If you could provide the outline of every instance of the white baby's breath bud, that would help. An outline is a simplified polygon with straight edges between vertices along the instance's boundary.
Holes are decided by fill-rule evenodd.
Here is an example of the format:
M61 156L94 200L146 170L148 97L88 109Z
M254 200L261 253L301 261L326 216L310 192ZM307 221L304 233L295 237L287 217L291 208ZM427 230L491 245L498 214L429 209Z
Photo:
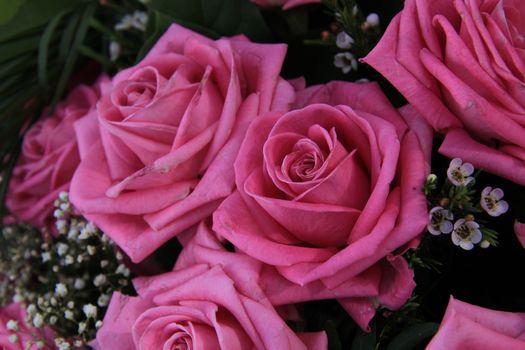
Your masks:
M375 27L379 26L380 20L378 14L374 13L370 13L366 18L366 23L371 27Z
M58 302L57 303L57 299L55 297L51 297L50 300L50 302L52 306L56 306Z
M13 343L17 343L19 339L18 335L14 334L11 334L8 338L8 340L9 342L15 344Z
M89 245L88 244L87 249L88 254L92 256L96 254L97 250L95 246Z
M95 324L95 327L98 329L102 327L103 323L103 322L102 320L98 320Z
M66 254L69 249L69 248L66 244L62 243L58 243L56 248L57 254L58 256L62 256L62 255Z
M69 350L71 349L71 345L67 342L65 342L65 341L61 343L58 347L59 350Z
M486 240L482 240L479 245L480 245L480 247L485 249L489 247L490 247L490 242Z
M74 315L72 311L68 310L67 309L64 313L64 318L68 319L69 320L74 320Z
M81 254L77 256L77 261L79 264L83 262L85 259L84 255Z
M56 265L55 264L52 268L53 272L58 272L59 271L59 267Z
M109 295L105 294L101 294L97 301L97 305L100 307L104 307L108 305L110 299Z
M76 278L74 283L74 287L75 289L80 290L84 288L86 283L85 282L84 280L80 278Z
M51 254L48 252L44 252L43 254L42 252L41 258L43 263L44 263L51 260Z
M67 255L64 260L64 264L66 265L70 265L74 263L75 261L75 260L71 255Z
M35 342L35 344L38 350L39 349L44 349L45 345L45 342L43 340L39 340Z
M67 304L67 307L71 309L73 309L75 307L75 303L73 301L69 301Z
M65 234L67 230L67 221L63 220L57 220L55 225L57 229L60 234Z
M61 201L68 202L69 200L69 196L68 192L64 191L63 191L61 192L60 192L58 197Z
M68 291L66 285L62 283L57 283L55 287L55 294L60 297L64 297L67 295Z
M97 314L97 310L98 310L96 306L92 304L87 304L83 306L82 309L87 318L96 318Z
M100 262L100 266L103 268L107 267L109 265L109 261L107 260L103 260Z
M18 321L14 320L10 320L6 323L6 327L8 330L15 331L19 331L20 328L19 327Z
M78 332L79 336L82 332L83 334L87 327L87 324L84 322L80 322L78 325Z
M26 312L30 315L32 315L36 313L37 311L37 309L35 305L33 304L29 304L27 307Z
M126 276L127 278L130 274L130 270L123 264L119 264L119 265L115 271L116 274L120 274Z
M94 278L93 283L96 287L99 287L103 285L107 282L107 279L105 275L101 274L99 274Z
M49 323L52 325L56 324L56 323L58 320L57 316L54 316L54 315L49 318Z
M78 238L79 232L78 228L74 227L70 227L69 231L67 236L69 240L76 240Z
M53 216L58 219L60 219L64 217L64 214L62 210L58 209L57 209L53 212Z
M116 255L117 260L121 260L123 259L123 255L119 250L118 252L117 250Z
M67 201L66 203L62 203L59 208L63 211L65 212L69 212L71 210L71 206Z
M34 327L39 328L43 326L44 320L42 315L38 313L34 315L32 322Z
M117 42L115 41L111 41L109 45L109 51L110 59L113 63L114 62L119 58L121 51L121 45Z
M83 341L81 340L75 340L74 342L74 346L78 348L83 347L85 345Z

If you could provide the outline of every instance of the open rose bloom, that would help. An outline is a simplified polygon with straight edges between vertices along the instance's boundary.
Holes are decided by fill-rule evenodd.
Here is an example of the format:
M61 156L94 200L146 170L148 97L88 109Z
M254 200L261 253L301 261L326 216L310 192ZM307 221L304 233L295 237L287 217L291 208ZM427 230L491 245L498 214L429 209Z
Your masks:
M426 349L429 350L477 350L481 349L486 350L514 350L525 349L525 313L515 313L498 311L487 309L456 300L451 297L445 314L438 331L429 344Z
M139 295L135 297L127 297L118 293L114 293L102 327L98 332L96 341L92 345L97 349L145 349L219 349L223 350L242 349L252 349L315 350L328 348L325 332L295 334L287 325L255 282L254 277L258 275L261 263L245 255L227 252L205 224L201 224L196 235L184 250L177 264L175 271L153 277L135 279L134 283Z
M26 314L22 305L17 303L13 303L0 308L0 349L5 350L15 350L26 349L31 350L44 349L46 350L55 348L54 343L55 334L48 328L38 328L28 327L25 322Z
M267 281L275 303L288 303L325 298L336 298L365 330L375 312L376 300L391 308L398 308L408 299L414 286L413 275L404 259L394 254L396 250L405 246L420 235L427 223L428 215L425 198L421 190L429 169L430 131L424 122L413 118L414 111L405 109L405 118L393 108L376 84L357 84L334 82L327 85L311 87L298 93L295 110L287 113L269 113L254 121L250 126L235 163L237 191L227 198L214 214L214 230L241 251L274 268L276 272L260 279Z
M97 89L82 85L73 90L64 101L58 104L51 115L47 115L50 110L45 110L42 118L25 134L20 156L11 179L7 199L7 205L13 215L17 218L37 226L43 226L53 213L53 202L61 191L68 191L71 179L80 161L79 153L75 136L74 123L86 115L95 105L98 98Z
M93 116L75 125L81 151L81 163L72 181L71 196L72 203L107 234L136 262L142 260L166 241L208 216L234 188L233 162L248 123L262 113L272 110L287 110L293 100L294 92L291 86L279 76L286 49L284 45L267 45L251 43L244 37L214 41L173 24L143 60L137 65L122 71L102 87L103 95Z
M525 4L522 0L406 0L404 9L392 21L378 45L364 60L387 78L429 122L437 130L445 134L445 139L440 149L441 153L451 158L459 157L477 167L525 186L525 24L524 20Z

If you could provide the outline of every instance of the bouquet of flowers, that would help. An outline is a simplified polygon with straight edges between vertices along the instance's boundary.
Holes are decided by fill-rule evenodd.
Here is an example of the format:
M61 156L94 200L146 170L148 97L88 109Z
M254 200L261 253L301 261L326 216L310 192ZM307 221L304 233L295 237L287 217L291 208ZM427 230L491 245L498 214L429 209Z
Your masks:
M511 270L525 265L525 74L525 8L520 0L371 0L174 0L17 0L0 3L0 215L0 349L330 349L411 350L525 349L525 287Z

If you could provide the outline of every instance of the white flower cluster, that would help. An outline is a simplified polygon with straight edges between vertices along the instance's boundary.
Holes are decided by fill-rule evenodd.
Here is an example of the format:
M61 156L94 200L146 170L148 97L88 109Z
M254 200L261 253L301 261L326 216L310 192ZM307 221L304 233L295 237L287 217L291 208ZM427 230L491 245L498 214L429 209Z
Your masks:
M442 206L434 206L429 213L429 222L426 229L433 235L451 234L452 243L466 250L472 250L474 245L479 243L482 248L487 248L492 244L486 239L484 239L484 235L479 224L474 221L474 216L469 214L462 218L460 218L454 222L454 215L452 211ZM474 182L473 174L475 169L472 164L463 162L460 158L455 158L450 162L447 172L447 177L451 184L457 188L466 188L472 186ZM502 199L504 195L503 190L499 188L485 187L481 193L481 197L479 203L480 207L490 216L496 217L505 213L509 207L507 202ZM447 197L443 204L448 204L449 200ZM434 178L431 179L435 182Z

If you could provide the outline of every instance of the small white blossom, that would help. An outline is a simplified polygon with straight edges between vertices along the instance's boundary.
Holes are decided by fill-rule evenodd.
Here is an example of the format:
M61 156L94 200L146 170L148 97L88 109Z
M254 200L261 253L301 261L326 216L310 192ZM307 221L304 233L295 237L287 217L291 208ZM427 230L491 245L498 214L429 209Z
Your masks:
M130 274L130 270L123 264L119 264L119 265L115 271L116 274L120 274L126 276L124 277L128 277Z
M454 227L452 222L453 218L453 214L447 210L439 206L438 206L431 209L429 215L429 222L427 228L430 233L434 235L438 235L442 233L448 234L452 231Z
M74 315L72 311L68 310L67 309L64 313L64 317L69 320L74 320Z
M94 278L93 283L96 287L99 287L103 285L107 282L107 279L105 275L101 274L99 274Z
M482 234L477 223L473 221L467 221L464 219L459 219L454 225L454 229L451 236L452 240L455 245L458 245L465 250L469 250L473 249L474 245L478 243L482 240Z
M93 255L92 256L96 254L97 250L95 246L88 245L87 247L87 251L89 255Z
M87 318L96 318L97 314L97 308L95 305L91 304L85 304L82 309Z
M120 57L121 50L121 47L119 43L115 41L111 41L109 45L109 51L110 59L113 63L114 62Z
M128 30L132 28L135 28L141 31L145 31L147 22L148 21L148 17L147 13L140 11L136 11L131 15L126 15L113 27L117 31Z
M32 315L36 313L37 311L36 306L34 304L30 304L30 306L29 304L26 310L29 315Z
M11 334L8 338L9 342L14 344L18 342L19 338L16 334Z
M69 196L68 192L64 191L63 191L61 192L60 192L58 197L59 197L60 200L64 202L68 202L69 200Z
M74 258L70 255L67 255L64 260L64 264L66 265L70 265L74 263L75 262Z
M491 216L496 217L501 215L508 211L509 206L507 202L503 200L504 192L499 188L492 189L492 187L487 187L482 190L480 203L482 208Z
M56 248L57 254L58 256L62 256L67 253L67 252L69 249L68 245L67 245L63 243L58 243Z
M460 158L454 158L450 163L449 167L447 170L447 175L452 184L456 186L467 186L474 178L470 176L474 171L474 168L472 164L468 163L463 163Z
M103 322L102 320L98 320L95 324L95 327L98 329L102 327L103 323Z
M51 297L50 300L50 302L52 306L56 306L58 303L57 299L55 297Z
M13 302L18 303L22 302L24 299L24 298L21 294L17 293L15 294L14 294L13 298Z
M67 304L67 307L71 309L73 309L75 307L75 303L73 301L69 301Z
M62 342L59 346L58 344L58 349L61 350L69 350L71 349L71 345L67 342Z
M8 330L15 331L19 331L20 328L19 327L18 321L14 320L10 320L6 323L6 327Z
M39 328L43 326L44 320L42 315L37 313L37 314L34 315L32 322L34 327Z
M38 340L38 342L37 340L35 344L37 348L38 349L43 349L45 346L45 344L43 340Z
M59 320L58 319L57 317L53 315L53 317L52 315L49 319L49 323L52 325L57 324L55 323Z
M75 340L74 344L75 346L75 347L79 348L83 346L84 346L84 342L81 340Z
M57 229L60 234L65 234L67 229L67 222L64 220L57 220L55 224Z
M123 255L119 250L118 252L117 250L116 255L117 260L121 260L123 259Z
M42 257L42 262L44 263L51 260L51 254L48 252L44 252L43 254L42 252L41 259Z
M55 218L60 219L64 217L64 214L62 210L58 209L56 209L55 211L54 209L53 215Z
M344 74L345 74L349 73L353 68L353 70L357 70L358 69L358 65L357 61L354 56L350 53L349 52L345 52L343 53L339 53L334 56L334 63L335 67L340 68Z
M100 307L104 307L108 305L110 299L109 295L105 294L103 294L98 298L97 303L97 305Z
M68 291L68 290L65 284L61 283L57 283L55 287L55 294L60 297L64 297L67 295Z
M90 237L97 232L97 228L92 222L88 222L85 227L81 229L80 234L78 238L82 240L86 239Z
M370 13L366 18L366 23L371 27L375 27L379 26L380 20L378 14L374 13Z
M349 49L352 45L354 43L354 39L348 34L344 31L342 31L337 34L336 39L336 45L341 49Z
M482 240L479 245L481 248L485 248L484 249L489 247L490 246L490 242L486 240Z
M79 232L78 228L74 227L70 227L70 228L67 235L68 239L73 240L77 239L79 234Z
M84 280L80 278L76 278L74 282L74 288L78 290L80 290L84 288L86 284Z
M65 212L69 212L71 209L71 205L67 202L60 204L59 208L63 211Z
M80 322L78 325L78 334L82 334L86 329L87 328L87 324L84 322Z
M107 260L103 260L100 262L100 266L103 268L107 267L109 265L109 261Z

